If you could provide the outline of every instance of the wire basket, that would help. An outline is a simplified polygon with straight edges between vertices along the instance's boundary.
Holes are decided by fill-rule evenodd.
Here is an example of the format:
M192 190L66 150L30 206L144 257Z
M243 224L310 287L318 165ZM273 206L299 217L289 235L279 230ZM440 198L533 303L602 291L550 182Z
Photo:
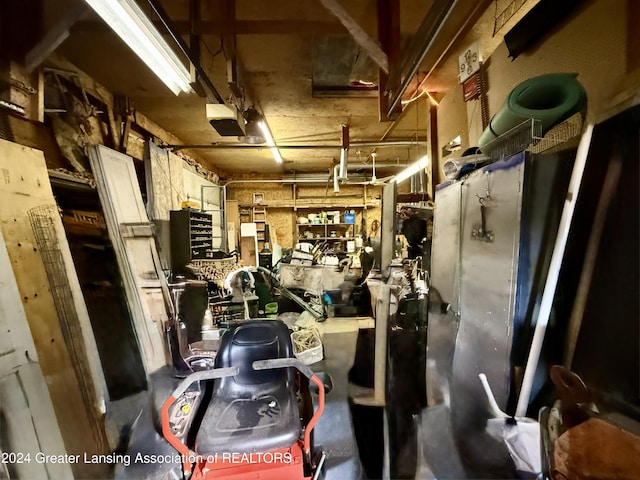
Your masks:
M59 211L57 205L45 205L33 208L28 211L28 216L34 236L44 267L57 314L63 338L67 346L78 383L83 402L88 412L94 412L98 403L92 383L92 377L86 354L86 349L78 315L74 301L63 255L60 245L56 223L61 224ZM104 445L104 440L97 424L91 428L97 445Z
M528 151L537 154L550 151L556 147L581 134L583 122L582 113L577 113L550 129L543 137L542 130L542 121L532 118L527 120L509 130L483 147L481 152L493 161L502 159L523 151Z

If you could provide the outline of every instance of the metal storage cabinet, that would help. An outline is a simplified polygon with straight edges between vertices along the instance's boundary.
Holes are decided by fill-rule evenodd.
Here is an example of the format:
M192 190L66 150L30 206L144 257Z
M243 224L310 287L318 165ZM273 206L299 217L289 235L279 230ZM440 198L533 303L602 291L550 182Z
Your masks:
M213 258L213 232L212 215L205 213L189 209L170 211L171 264L174 271L180 271L193 259L200 259Z
M447 314L430 314L427 344L427 393L429 407L423 412L424 456L439 478L508 478L513 474L511 461L505 446L485 433L486 421L489 417L488 403L477 374L486 373L500 409L507 410L510 399L514 360L519 354L514 345L528 346L527 341L517 340L524 331L522 327L530 322L538 294L538 279L545 277L553 242L545 242L544 238L554 238L575 152L570 151L561 154L533 155L521 153L494 163L456 182L441 184L436 191L431 285L451 307ZM485 226L483 227L481 206L484 206Z

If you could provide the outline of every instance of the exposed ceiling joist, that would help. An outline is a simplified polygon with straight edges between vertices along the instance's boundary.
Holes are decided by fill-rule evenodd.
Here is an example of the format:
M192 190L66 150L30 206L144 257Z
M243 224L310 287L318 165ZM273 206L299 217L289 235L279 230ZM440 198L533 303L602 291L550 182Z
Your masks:
M338 19L351 35L355 41L365 52L385 73L389 73L389 63L387 55L376 41L367 34L366 32L344 8L337 0L320 0L320 3L333 15Z
M213 150L218 149L245 150L265 150L270 148L269 146L262 144L217 143L209 144L176 144L162 145L162 147L176 151L184 149L208 149ZM420 138L415 140L401 141L388 141L384 142L378 141L372 141L350 142L349 146L352 148L384 148L407 147L411 148L418 147L426 147L428 144L425 139ZM338 151L343 148L343 143L337 144L320 144L306 143L304 144L278 144L278 149L307 150L322 150L326 149Z
M201 51L200 36L192 32L189 37L189 45L194 59L199 63L201 62ZM206 93L201 86L202 82L198 80L198 73L193 64L190 64L190 71L192 79L191 86L194 91L201 97L206 97ZM201 10L201 0L189 0L189 14L191 24L200 20Z
M223 0L221 3L221 16L224 20L225 24L229 26L229 30L223 33L222 34L225 57L230 60L235 58L236 54L236 40L235 36L236 32L236 4L235 0Z
M75 5L71 8L66 13L43 37L25 56L25 64L27 71L31 72L41 65L44 60L60 46L69 36L71 27L88 13L89 7L86 3L82 2Z
M221 15L225 22L231 29L221 35L223 49L227 64L227 82L230 90L236 98L243 102L244 96L242 82L242 69L237 54L236 29L236 4L235 0L224 0L221 4L222 8Z

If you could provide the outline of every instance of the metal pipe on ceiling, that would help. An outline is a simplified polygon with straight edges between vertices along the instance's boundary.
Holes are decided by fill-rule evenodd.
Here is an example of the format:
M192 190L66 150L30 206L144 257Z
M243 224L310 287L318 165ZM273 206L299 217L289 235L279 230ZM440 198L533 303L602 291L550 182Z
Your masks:
M224 186L236 183L297 183L326 183L330 177L329 174L323 173L310 173L297 176L284 177L281 179L265 179L261 180L257 179L246 179L231 180L225 183ZM375 168L381 169L390 168L404 168L407 166L399 163L376 163ZM374 168L373 164L348 164L348 170L366 170ZM348 181L342 184L349 184Z
M176 151L184 149L266 149L271 148L265 145L240 144L224 143L213 143L211 144L188 144L176 145L178 144L163 145L163 147ZM393 147L426 147L429 143L422 141L395 141L385 142L375 141L373 142L352 142L350 145L351 148L365 148L374 147L378 148ZM342 144L329 145L325 144L318 145L308 144L300 144L284 145L278 144L278 149L326 149L341 150Z
M390 78L387 84L393 88L400 79L395 77L400 76L407 66L410 64L409 71L402 80L399 89L394 92L387 111L389 117L401 100L402 96L406 90L427 54L431 49L436 39L459 0L442 0L432 7L433 15L429 13L419 28L409 49L410 54L406 58L401 69L398 70L399 73Z
M420 82L415 91L415 94L418 94L419 90L423 87L428 79L430 79L433 72L453 46L463 32L464 31L469 28L470 23L476 14L484 7L486 2L478 2L472 14L469 16L461 27L450 40L447 46L442 53L423 78ZM408 110L409 109L403 108L398 117L390 124L381 137L379 141L384 141L393 131L397 126ZM433 98L429 95L431 100L430 105L431 109L435 105L437 109L438 104L434 102Z
M290 183L313 183L326 182L326 179L319 179L308 178L306 179L273 179L253 180L255 179L247 180L241 180L243 179L235 180L231 180L223 184L225 186L236 183Z
M375 165L373 163L363 164L348 164L348 170L365 170L377 168L377 169L394 168L406 168L407 164L395 163L384 163L376 162Z
M372 142L352 142L349 147L364 147L362 148L373 147L381 148L388 147L405 146L422 147L426 147L429 143L425 141L392 141L386 142L374 141Z

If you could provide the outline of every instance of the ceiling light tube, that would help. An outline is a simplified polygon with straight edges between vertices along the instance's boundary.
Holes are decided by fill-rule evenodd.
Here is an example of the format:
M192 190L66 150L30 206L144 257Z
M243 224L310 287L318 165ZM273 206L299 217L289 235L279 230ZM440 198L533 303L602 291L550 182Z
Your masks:
M267 125L265 121L260 121L258 125L259 125L260 129L264 135L266 142L270 148L272 154L277 163L282 164L283 160L281 156L277 146Z
M166 42L149 19L135 2L135 0L85 0L114 31L167 86L176 96L181 92L192 92L190 84L191 78L188 70Z
M333 177L334 193L339 193L340 191L339 179L338 174L339 176L339 170L340 166L339 165L335 165L333 171Z
M398 184L427 167L428 157L425 155L416 162L410 165L395 176L392 180Z

